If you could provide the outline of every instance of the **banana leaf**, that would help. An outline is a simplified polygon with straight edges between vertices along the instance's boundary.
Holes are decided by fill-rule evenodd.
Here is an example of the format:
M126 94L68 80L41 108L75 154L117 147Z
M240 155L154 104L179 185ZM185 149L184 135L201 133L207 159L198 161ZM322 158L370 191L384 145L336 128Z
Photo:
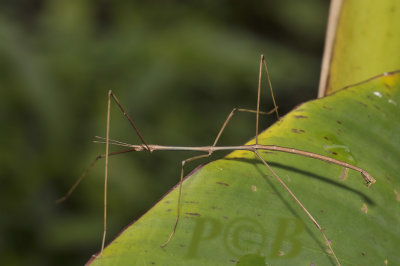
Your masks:
M400 265L400 259L400 105L400 72L394 72L382 75L338 91L328 96L302 104L259 135L259 143L267 145L278 145L312 152L346 162L366 170L376 179L376 183L367 187L360 173L326 162L302 156L274 151L258 150L262 156L321 225L339 261L344 265ZM271 173L253 153L248 151L234 151L223 158L198 167L187 176L183 183L180 218L174 237L166 247L160 247L168 239L175 221L178 196L178 186L173 189L142 217L124 229L105 249L101 256L94 255L89 261L91 265L335 265L336 262L319 231L291 196L276 180ZM254 139L246 144L255 144Z

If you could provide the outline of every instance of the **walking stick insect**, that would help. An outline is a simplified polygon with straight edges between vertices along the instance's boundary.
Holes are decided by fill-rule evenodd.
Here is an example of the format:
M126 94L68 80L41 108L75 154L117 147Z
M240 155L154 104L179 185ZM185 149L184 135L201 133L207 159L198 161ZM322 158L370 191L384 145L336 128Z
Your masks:
M104 226L101 250L99 256L101 256L104 249L106 235L107 219L107 192L108 170L108 162L109 156L135 151L146 151L150 153L163 150L176 151L190 151L203 152L204 154L194 156L182 161L181 166L180 180L178 184L178 191L177 212L170 236L167 240L161 247L165 247L173 238L179 222L181 205L182 186L184 175L184 167L186 163L211 156L215 151L232 150L241 150L253 152L256 158L271 172L275 179L279 182L295 201L317 228L320 232L330 252L339 266L340 262L332 248L330 243L322 228L316 220L285 183L262 157L259 153L258 150L284 152L304 156L338 165L361 173L367 185L375 183L375 179L366 171L363 169L342 161L318 154L302 150L286 147L271 145L265 145L259 144L258 140L259 116L275 112L279 121L279 116L266 63L262 54L261 56L259 70L257 105L256 110L234 108L227 117L215 139L211 146L190 147L178 146L166 146L150 144L147 143L133 121L112 91L110 90L108 94L107 109L107 129L105 138L99 137L95 137L100 140L94 142L106 144L106 150L105 154L97 156L90 166L86 169L66 194L64 197L60 198L57 202L63 202L75 189L88 172L100 158L105 158L104 201ZM235 146L216 146L224 130L231 119L236 112L247 112L256 114L256 129L255 144ZM114 101L127 119L141 141L140 145L133 145L109 139L110 125L110 111L111 101ZM260 111L260 104L261 82L263 67L264 67L273 101L274 109L269 112L264 112ZM127 148L127 149L114 152L109 152L110 144Z

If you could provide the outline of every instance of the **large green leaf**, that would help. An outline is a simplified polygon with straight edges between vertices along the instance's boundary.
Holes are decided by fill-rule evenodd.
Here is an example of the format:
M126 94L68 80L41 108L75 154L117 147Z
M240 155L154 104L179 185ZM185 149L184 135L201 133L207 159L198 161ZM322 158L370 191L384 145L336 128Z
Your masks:
M259 141L263 144L272 144L310 151L344 161L365 169L373 175L377 181L368 189L359 173L350 170L347 175L343 175L343 168L326 162L291 154L262 151L263 156L317 220L324 229L339 260L345 265L400 265L400 180L398 176L400 169L400 73L391 73L344 89L330 96L302 104L261 134ZM193 171L183 183L181 218L174 239L164 248L160 247L168 238L175 220L178 190L174 189L137 221L125 229L105 250L101 257L93 257L90 262L95 265L235 265L305 265L326 265L335 264L320 233L290 196L252 153L245 151L235 151L224 158L207 164Z

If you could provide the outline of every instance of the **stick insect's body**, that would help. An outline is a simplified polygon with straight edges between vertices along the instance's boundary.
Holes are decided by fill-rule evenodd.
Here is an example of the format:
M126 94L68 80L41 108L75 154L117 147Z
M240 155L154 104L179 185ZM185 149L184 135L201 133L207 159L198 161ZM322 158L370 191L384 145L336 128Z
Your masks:
M109 144L114 145L127 147L131 148L131 151L151 151L149 152L158 151L196 151L203 152L212 153L216 151L239 150L245 150L254 152L258 150L265 150L282 152L300 155L311 158L317 159L351 169L355 171L360 172L366 183L368 185L375 183L376 181L368 172L363 169L342 161L334 159L333 158L314 153L297 149L284 147L275 145L267 145L255 144L251 145L229 146L199 146L195 147L181 146L171 146L148 144L150 145L133 145L125 143L110 140ZM96 141L96 143L106 143L103 141Z
M111 90L108 94L107 129L106 138L96 137L99 140L94 142L106 144L106 153L98 156L75 183L63 198L59 199L58 202L65 200L73 191L87 173L99 159L105 158L105 172L104 195L104 227L102 244L100 257L104 248L106 232L107 206L107 190L108 168L108 160L109 156L135 151L145 151L149 152L165 150L172 151L193 151L206 153L200 155L194 156L182 161L177 208L177 213L175 222L169 238L162 246L166 246L172 239L174 235L179 221L182 189L182 185L184 174L184 165L188 162L211 156L212 152L226 150L243 150L253 152L258 159L264 164L277 180L287 191L318 229L321 233L327 245L337 264L341 265L331 246L330 242L324 233L322 228L311 214L298 199L290 189L261 156L258 151L263 150L275 151L295 154L320 160L360 172L367 185L375 183L375 179L366 171L363 169L342 161L318 154L293 148L271 145L262 145L258 143L258 123L260 114L268 114L275 112L279 120L279 118L270 80L267 67L265 63L263 55L261 55L258 89L257 110L253 110L234 108L227 118L219 132L212 146L189 147L179 146L167 146L148 144L146 142L130 117ZM255 144L235 146L217 146L218 141L226 126L232 117L237 111L255 113L256 115L256 131ZM113 99L125 116L140 139L143 144L137 145L133 145L109 139L110 119L110 111L111 99ZM269 112L260 112L260 92L262 67L264 65L275 109ZM110 153L109 150L109 145L114 145L128 148L127 149Z

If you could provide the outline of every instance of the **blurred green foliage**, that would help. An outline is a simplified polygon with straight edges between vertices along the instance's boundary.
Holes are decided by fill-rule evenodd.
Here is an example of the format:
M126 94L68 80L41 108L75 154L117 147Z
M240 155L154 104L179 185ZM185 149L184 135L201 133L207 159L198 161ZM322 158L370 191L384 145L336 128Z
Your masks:
M103 152L105 146L91 143L94 135L105 136L106 100L107 91L112 88L131 115L149 143L177 145L206 145L211 144L224 120L233 107L255 108L259 58L261 53L265 54L281 114L285 113L298 104L316 96L328 6L328 2L319 0L219 1L138 1L20 0L0 3L0 120L1 127L0 246L0 265L82 265L100 248L102 231L103 166L100 162L65 203L57 205L53 202L65 193L80 174L98 154ZM149 208L178 181L180 161L191 155L187 153L161 152L151 155L144 153L130 154L113 157L110 162L109 219L108 240ZM241 114L233 120L221 140L221 144L242 144L254 135L254 115ZM111 138L133 143L139 142L115 105L112 109ZM262 102L264 111L272 108L271 97L264 92ZM275 121L273 116L263 120L263 128Z

